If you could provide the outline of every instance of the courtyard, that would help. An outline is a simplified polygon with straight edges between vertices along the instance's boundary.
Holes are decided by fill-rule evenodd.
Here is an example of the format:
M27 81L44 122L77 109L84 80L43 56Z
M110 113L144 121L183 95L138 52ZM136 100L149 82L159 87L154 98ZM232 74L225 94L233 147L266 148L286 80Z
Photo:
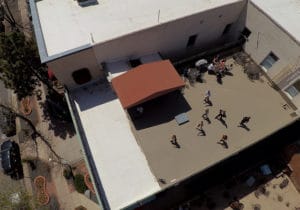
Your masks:
M137 119L130 120L132 130L138 143L142 149L153 173L160 182L161 187L166 187L189 177L214 165L221 161L258 142L279 129L284 127L296 120L292 109L277 91L270 87L268 81L262 74L258 80L250 80L244 72L244 67L236 62L232 57L228 57L226 61L227 66L233 65L230 74L222 78L222 83L217 83L215 75L203 74L201 83L197 82L191 85L187 80L182 96L175 93L168 94L152 101L143 104L144 110L143 116ZM187 114L189 121L179 126L173 118L178 114L184 112ZM248 130L237 126L244 116L250 116L251 118L248 124ZM211 96L212 106L208 106L203 103L206 90L210 90ZM228 135L228 148L226 149L217 143L223 135ZM227 115L223 123L215 118L220 109L225 110ZM200 121L204 121L203 131L205 131L205 135L198 135L199 131L195 128ZM176 135L180 148L175 148L170 142L172 135ZM210 109L208 114L211 124L202 119L205 109Z

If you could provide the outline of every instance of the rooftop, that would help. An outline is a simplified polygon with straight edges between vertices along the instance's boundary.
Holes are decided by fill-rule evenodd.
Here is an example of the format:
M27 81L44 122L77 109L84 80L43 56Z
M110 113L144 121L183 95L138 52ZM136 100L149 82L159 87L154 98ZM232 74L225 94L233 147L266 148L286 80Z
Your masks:
M86 138L88 142L83 142L88 144L98 172L99 177L103 185L104 190L111 209L121 209L160 190L159 184L157 182L149 167L145 156L138 145L128 123L128 119L119 101L110 87L99 83L96 83L87 88L78 89L72 92L75 103Z
M180 18L235 2L242 0L187 0L183 1L179 0L154 0L150 1L144 0L137 1L131 0L98 0L98 4L85 7L80 7L76 0L43 0L35 2L40 23L41 31L44 39L46 51L49 57L73 49L95 43L100 43L138 31Z
M291 0L287 1L281 0L251 0L251 2L255 4L257 6L263 11L280 26L285 30L299 43L300 43L300 24L294 24L298 22L299 22L300 16L300 1L298 0Z
M176 183L194 174L202 171L224 159L235 154L294 121L293 110L288 106L284 106L286 102L281 95L269 86L267 80L263 76L258 80L250 81L243 71L243 67L230 58L226 61L228 65L233 64L232 75L224 76L222 84L217 83L214 75L204 74L203 83L198 83L185 89L183 95L171 93L153 100L144 104L144 113L142 117L132 121L129 115L122 107L118 99L109 85L97 83L87 87L75 90L71 94L74 99L79 116L100 178L109 201L112 207L121 208L158 191L165 187ZM205 108L209 108L209 116L212 124L203 123L206 136L197 136L198 132L195 128L200 121ZM178 125L174 119L175 114L186 112L190 121L182 125ZM211 90L213 107L206 107L203 103L204 94L207 89ZM213 118L218 114L220 108L227 111L226 123L227 128L219 121ZM252 116L248 125L249 131L236 126L244 116ZM228 135L228 150L216 143L224 133ZM172 133L176 135L181 148L174 148L170 141ZM164 179L166 183L158 183L158 179Z
M144 106L145 113L143 117L137 120L131 121L134 134L138 143L141 147L155 176L165 180L167 186L186 178L209 167L251 145L256 143L281 128L286 126L296 119L290 115L293 111L292 109L284 109L283 106L286 102L281 95L269 86L267 79L261 76L259 80L250 81L244 71L243 67L230 58L226 62L227 65L233 64L232 76L225 76L221 85L216 81L216 76L205 74L203 78L204 82L195 84L194 87L185 88L183 96L171 95L166 96L157 103L153 103L148 107ZM196 127L199 122L204 119L201 117L207 107L209 110L210 125L205 121L203 126L206 136L199 136ZM175 115L185 111L189 119L188 123L179 126L174 119ZM249 131L237 126L244 116L250 116L252 120L248 123ZM204 96L206 89L211 91L211 99L213 106L206 107L203 103ZM220 109L226 110L227 116L225 119L226 126L215 118ZM221 138L223 134L227 135L229 148L225 149L217 143ZM172 134L176 135L181 148L176 150L170 143Z

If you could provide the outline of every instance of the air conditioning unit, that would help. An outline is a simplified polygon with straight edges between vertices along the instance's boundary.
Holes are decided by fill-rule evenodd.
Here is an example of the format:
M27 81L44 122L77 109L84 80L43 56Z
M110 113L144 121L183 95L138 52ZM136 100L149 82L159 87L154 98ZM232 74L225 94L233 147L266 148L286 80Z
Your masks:
M86 6L88 6L98 4L98 1L96 0L77 0L78 4L83 7Z

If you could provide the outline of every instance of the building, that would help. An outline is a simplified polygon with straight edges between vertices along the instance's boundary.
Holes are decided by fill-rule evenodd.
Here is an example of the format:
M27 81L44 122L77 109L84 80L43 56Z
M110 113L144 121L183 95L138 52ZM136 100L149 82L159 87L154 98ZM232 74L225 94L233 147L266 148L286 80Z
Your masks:
M282 0L251 1L241 0L233 0L139 1L88 1L84 6L73 0L44 0L38 1L30 0L31 13L41 60L48 65L55 75L68 89L67 96L78 136L82 144L101 206L105 209L134 208L155 198L155 194L181 182L264 138L279 129L288 125L297 119L297 109L300 105L299 58L299 26L293 24L300 18L297 12L300 6L295 0L287 4ZM228 97L241 97L241 104L247 107L256 99L258 104L252 104L249 109L259 122L254 127L260 131L250 134L244 134L234 131L228 131L233 139L244 138L243 142L234 142L234 146L225 152L213 143L206 144L194 141L194 125L197 121L202 110L195 105L195 97L199 97L196 90L188 90L184 97L168 94L163 102L176 101L176 106L150 105L158 109L149 111L143 119L131 120L130 108L173 90L175 86L149 88L138 98L132 99L129 104L122 99L119 91L114 92L110 83L114 86L114 81L129 70L136 67L144 71L151 66L159 69L169 61L160 61L166 58L175 61L195 54L241 43L245 39L244 49L256 63L263 68L269 81L255 87L245 84L242 74L238 73L240 80L228 79L230 85L224 94L230 92ZM169 136L175 132L179 132L178 137L186 139L180 154L169 147ZM188 113L190 122L179 127L174 120L174 116L183 110ZM232 99L222 102L232 113L240 106L231 106ZM130 91L145 87L148 76L137 86L131 87ZM221 133L211 127L212 138L216 139ZM204 84L204 88L209 88L216 92L225 91L218 87L214 88ZM125 88L135 80L130 80L120 90ZM233 114L236 121L243 115ZM131 97L128 93L123 98ZM274 88L282 94L275 93ZM261 103L268 107L267 111ZM199 159L206 160L199 163Z
M298 1L290 1L287 3L280 0L276 0L260 1L252 0L247 9L246 27L252 32L245 44L245 50L257 64L261 65L263 69L274 83L299 109L300 105L300 96L299 92L300 88L300 83L299 79L300 73L300 35L299 37L300 26L294 23L300 18L299 11L300 6Z

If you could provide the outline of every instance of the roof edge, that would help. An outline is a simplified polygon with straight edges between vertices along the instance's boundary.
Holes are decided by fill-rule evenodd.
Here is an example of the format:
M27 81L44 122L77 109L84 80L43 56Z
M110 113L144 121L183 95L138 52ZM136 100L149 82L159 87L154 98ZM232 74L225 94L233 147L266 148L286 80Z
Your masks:
M34 30L35 35L35 39L37 43L40 59L42 63L46 63L68 55L70 55L81 51L92 47L93 46L89 43L66 51L49 56L47 50L44 37L39 19L39 16L36 4L36 0L29 0L29 4L32 18L32 22Z
M41 61L45 60L48 56L44 39L40 23L37 9L35 0L29 0L30 12L31 12L33 28L34 28L35 37L38 47L38 49Z
M36 4L37 3L35 2L39 0L28 0L29 2L32 17L32 21L34 28L35 35L39 51L40 57L42 63L46 63L69 55L74 54L83 50L94 47L91 43L86 44L76 48L73 48L69 50L49 56L47 52L47 49L41 26L41 24L39 20L39 16ZM95 43L97 45L102 44L122 38L131 35L136 34L142 31L150 30L150 29L182 19L196 15L204 12L208 10L210 11L230 4L230 5L238 3L238 2L242 2L244 0L235 0L235 2L232 2L228 4L224 4L216 6L213 7L206 10L195 12L191 14L186 15L168 21L164 21L160 22L157 24L137 30L132 31L128 33L116 36L109 39L103 40L99 42Z
M279 28L287 35L299 46L300 46L300 40L292 34L281 24L277 21L262 8L257 4L253 1L251 0L250 3L251 4L258 10L268 18L272 22Z
M78 140L84 152L83 156L84 156L85 163L87 163L88 170L91 175L91 179L94 181L94 185L97 199L99 203L99 207L102 209L106 210L110 210L110 204L108 200L101 180L97 169L95 165L95 163L92 153L91 155L90 147L87 141L83 127L73 99L69 90L67 88L65 92L66 99L70 113L71 113L72 120L74 124L75 129L78 134Z

